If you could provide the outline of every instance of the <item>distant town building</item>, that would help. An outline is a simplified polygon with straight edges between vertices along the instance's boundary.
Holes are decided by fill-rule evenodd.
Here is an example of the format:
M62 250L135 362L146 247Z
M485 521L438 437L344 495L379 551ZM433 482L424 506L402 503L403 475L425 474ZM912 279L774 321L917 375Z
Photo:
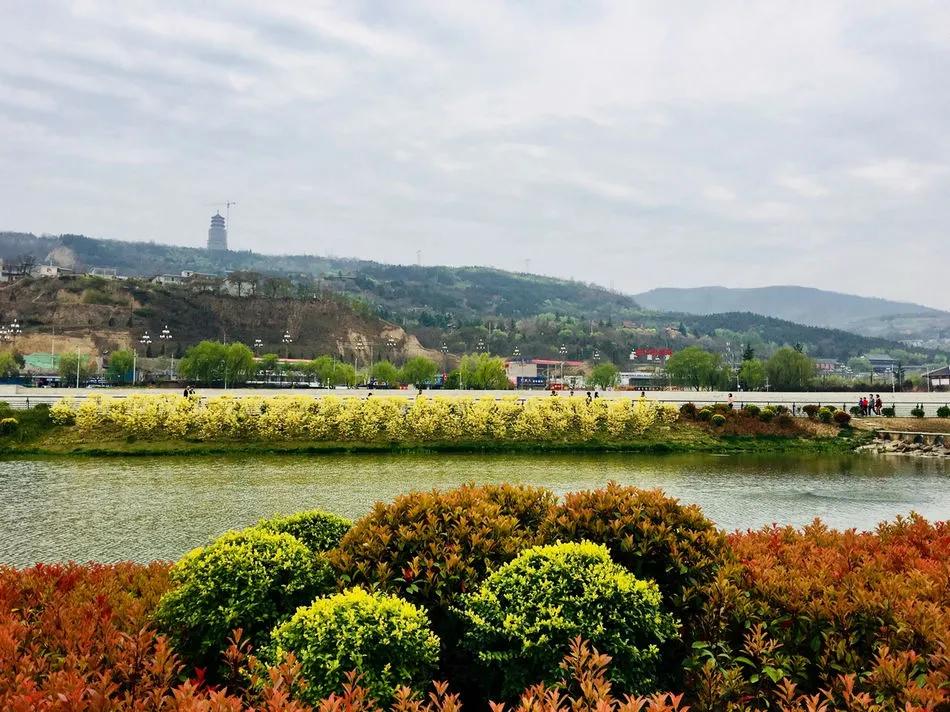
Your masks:
M927 372L924 376L929 382L929 388L950 388L950 366L946 366L944 367Z
M888 355L876 354L870 354L865 358L870 362L873 372L877 374L889 373L895 371L899 364L898 360Z
M835 359L823 358L816 358L814 361L816 369L819 373L824 374L832 373L838 371L842 365Z
M119 279L116 268L94 267L88 271L87 275L106 279Z
M68 274L73 274L73 270L46 263L45 265L36 265L31 271L31 276L38 278L53 278Z
M664 348L635 348L630 354L630 361L660 362L664 362L670 358L673 354L673 350L669 348Z
M210 251L228 251L227 238L227 232L225 218L218 213L211 217L211 224L208 233L207 249Z

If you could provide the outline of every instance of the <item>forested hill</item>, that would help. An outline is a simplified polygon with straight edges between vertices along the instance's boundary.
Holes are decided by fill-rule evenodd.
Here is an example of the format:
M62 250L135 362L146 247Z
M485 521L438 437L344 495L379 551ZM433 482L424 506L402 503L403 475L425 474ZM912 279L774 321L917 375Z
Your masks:
M854 329L869 320L898 316L918 317L925 316L950 318L950 313L916 304L886 300L798 286L775 286L756 288L732 288L711 286L694 288L663 288L651 290L634 296L641 305L650 309L698 314L711 314L733 312L751 312L808 325L847 329Z
M233 271L248 271L268 275L306 275L326 281L334 289L366 298L393 314L408 312L427 315L425 320L445 327L451 322L474 320L487 315L509 318L518 318L543 313L554 313L588 319L623 319L638 312L638 306L632 298L597 286L578 282L480 267L429 267L382 264L370 261L305 255L266 255L248 252L211 253L204 249L148 243L107 240L75 235L42 237L21 233L0 233L0 258L11 260L27 252L42 263L49 259L62 266L83 268L108 267L128 276L152 276L162 274L178 274L183 270L221 274Z

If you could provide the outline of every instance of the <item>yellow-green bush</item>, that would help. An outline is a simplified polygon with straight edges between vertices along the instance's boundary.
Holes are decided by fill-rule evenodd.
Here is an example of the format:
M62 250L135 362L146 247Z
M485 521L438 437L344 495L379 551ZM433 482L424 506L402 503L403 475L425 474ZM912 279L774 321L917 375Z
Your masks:
M303 697L313 704L333 693L342 693L348 672L355 670L360 676L360 682L375 699L385 704L392 700L397 686L406 686L419 688L428 683L438 663L440 642L429 626L429 620L424 610L396 596L353 588L342 593L316 600L309 606L299 608L293 617L273 630L274 654L277 661L292 652L300 664L302 675L307 684Z
M155 435L206 440L224 439L307 440L338 442L469 442L476 441L547 442L579 442L593 439L622 440L638 437L652 429L670 425L679 417L675 408L645 400L599 399L589 403L583 398L532 398L523 402L514 397L497 400L490 398L402 397L342 398L332 395L319 398L304 396L187 398L177 395L139 395L122 398L91 396L79 404L68 398L55 403L49 414L57 424L74 424L83 432L96 432L111 426L126 434Z

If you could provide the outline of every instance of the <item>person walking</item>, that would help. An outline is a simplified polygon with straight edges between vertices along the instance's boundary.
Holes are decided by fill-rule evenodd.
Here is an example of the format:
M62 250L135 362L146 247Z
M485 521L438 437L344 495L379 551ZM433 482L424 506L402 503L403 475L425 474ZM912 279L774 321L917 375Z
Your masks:
M874 415L875 401L873 394L869 394L868 399L868 415Z
M882 413L883 403L880 394L877 394L875 402L875 412L879 417Z
M727 403L730 410L734 409L734 403L733 394L729 392L727 399Z

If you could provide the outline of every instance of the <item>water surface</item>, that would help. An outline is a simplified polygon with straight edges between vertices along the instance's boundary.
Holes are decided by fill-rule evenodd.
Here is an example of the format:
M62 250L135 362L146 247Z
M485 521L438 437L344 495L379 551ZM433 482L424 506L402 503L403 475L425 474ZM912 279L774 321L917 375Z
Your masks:
M646 488L660 488L685 502L696 503L725 530L754 528L773 523L801 525L819 516L832 527L870 529L880 521L914 510L931 519L950 519L950 465L945 461L850 455L816 456L610 455L359 455L284 456L280 457L84 458L0 461L0 563L22 566L37 562L173 559L225 530L252 524L258 517L316 507L356 518L374 503L413 489L446 488L465 482L520 482L546 486L559 493L600 486L611 480Z

